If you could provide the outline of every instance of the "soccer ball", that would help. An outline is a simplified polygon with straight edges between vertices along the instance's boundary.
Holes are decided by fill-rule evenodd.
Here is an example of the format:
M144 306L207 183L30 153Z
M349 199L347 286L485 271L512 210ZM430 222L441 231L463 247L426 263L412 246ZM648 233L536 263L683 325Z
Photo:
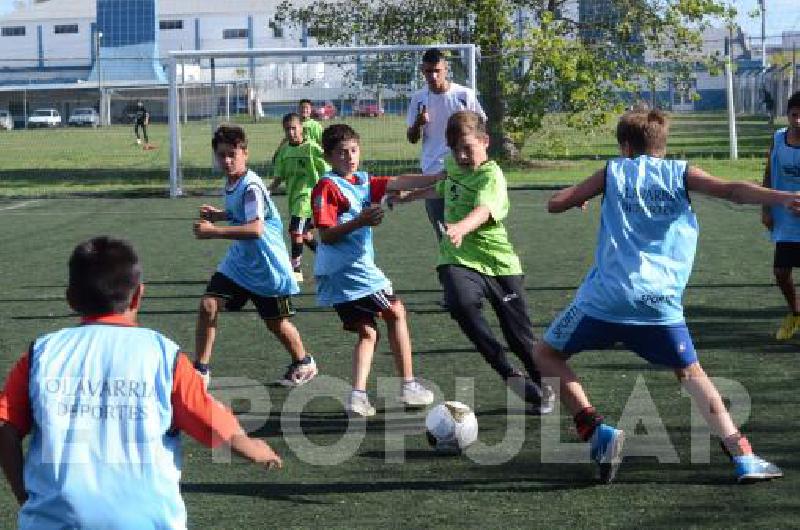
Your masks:
M425 423L428 441L437 452L445 454L459 454L466 448L476 441L478 432L478 423L475 415L469 406L457 401L447 401L432 408L427 415Z

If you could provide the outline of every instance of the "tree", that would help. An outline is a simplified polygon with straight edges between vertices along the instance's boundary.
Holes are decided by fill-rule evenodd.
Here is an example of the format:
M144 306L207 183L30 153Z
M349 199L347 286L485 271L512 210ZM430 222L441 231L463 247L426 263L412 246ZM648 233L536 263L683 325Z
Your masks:
M566 113L569 125L584 131L593 129L621 110L629 96L652 84L668 65L672 76L686 76L701 56L703 30L712 23L728 20L736 14L728 0L578 0L578 10L567 8L576 4L575 0L439 0L432 3L413 0L314 0L310 5L297 8L286 0L278 10L289 22L307 27L321 45L386 44L476 43L480 48L478 87L489 121L490 135L497 154L512 156L523 145L530 134L541 127L547 112L560 111Z

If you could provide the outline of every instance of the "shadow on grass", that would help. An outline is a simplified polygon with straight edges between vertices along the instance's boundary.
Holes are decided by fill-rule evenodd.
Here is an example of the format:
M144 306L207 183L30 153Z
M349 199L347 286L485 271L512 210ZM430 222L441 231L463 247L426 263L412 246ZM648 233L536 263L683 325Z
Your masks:
M433 494L448 491L458 492L493 491L507 491L509 484L509 478L474 478L439 480L396 480L306 483L286 482L210 483L181 483L182 493L201 493L253 497L304 504L333 504L334 501L327 502L305 498L318 496L352 494L398 492L429 492ZM558 473L559 478L545 479L524 485L525 491L540 492L581 489L594 486L585 480L585 474L580 474L580 478L570 482L569 475L565 477L563 471ZM519 487L514 487L514 491L520 491Z

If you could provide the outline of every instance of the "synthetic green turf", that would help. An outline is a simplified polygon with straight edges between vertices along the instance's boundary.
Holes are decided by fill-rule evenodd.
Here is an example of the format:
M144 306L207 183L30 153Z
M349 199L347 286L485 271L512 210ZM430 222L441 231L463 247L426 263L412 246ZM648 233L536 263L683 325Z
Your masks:
M265 385L280 376L289 358L251 309L221 316L219 338L212 363L213 379L245 378L226 382L228 396L269 395L269 413L256 422L256 432L284 456L285 469L271 473L235 458L232 463L213 463L210 451L185 438L183 489L192 528L346 528L717 527L788 527L797 525L798 458L797 342L779 343L772 338L785 309L771 278L772 248L759 225L759 209L693 197L702 229L695 271L685 298L687 317L703 365L711 375L740 383L749 393L753 407L743 429L759 453L783 467L787 477L771 483L743 487L734 485L732 467L711 440L710 463L690 462L690 407L671 374L653 370L631 353L612 350L582 354L573 361L598 409L613 423L618 421L638 380L650 395L680 462L659 464L654 457L640 456L625 461L613 486L595 485L592 464L542 463L541 418L505 414L505 388L438 305L433 234L420 204L398 208L375 231L377 259L408 308L417 374L437 385L437 399L453 399L474 385L474 393L461 398L475 407L481 430L476 460L497 459L496 465L482 465L466 457L436 457L422 433L422 417L377 397L377 377L393 374L385 336L376 355L369 387L380 413L365 423L348 424L335 397L314 398L298 417L304 433L317 448L295 452L297 414L282 414L289 391ZM34 336L75 322L63 300L68 252L80 239L103 233L130 238L141 252L147 285L141 323L161 330L191 351L197 300L227 245L222 241L196 241L190 225L200 203L210 199L79 199L0 202L0 261L0 373L4 374ZM569 301L592 259L599 203L595 200L586 212L572 211L555 217L545 213L546 192L513 192L509 230L527 273L526 284L537 335ZM315 307L311 284L305 284L294 320L325 376L347 382L354 337L342 331L335 313ZM14 504L6 484L0 485L0 527L14 526ZM236 399L233 408L258 418L264 402ZM576 442L570 420L562 413L559 432L563 442ZM629 448L651 423L649 419L629 433ZM507 424L523 423L525 436L505 434ZM406 431L404 464L393 441ZM313 460L345 456L339 465L315 465ZM326 387L320 379L303 388L321 393ZM335 443L355 446L352 456ZM310 277L310 258L304 267Z

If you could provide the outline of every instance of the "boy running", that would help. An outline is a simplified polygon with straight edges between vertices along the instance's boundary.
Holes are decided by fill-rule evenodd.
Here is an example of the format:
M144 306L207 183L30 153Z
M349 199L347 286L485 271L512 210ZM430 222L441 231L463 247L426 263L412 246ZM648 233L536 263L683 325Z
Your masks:
M467 110L454 113L448 120L445 132L446 140L452 155L445 158L445 171L438 175L428 176L429 182L437 182L434 188L413 192L401 200L437 197L444 197L444 219L437 270L444 291L446 306L452 317L488 363L512 389L520 393L534 413L545 414L550 412L555 398L551 388L542 386L533 355L536 340L528 311L521 264L508 237L503 221L507 217L510 207L504 175L497 163L488 158L489 139L484 118L477 112ZM523 362L527 377L510 363L506 355L506 349L496 338L482 312L484 300L488 301L496 313L509 348ZM405 176L395 186L405 186Z
M425 406L433 402L433 393L415 380L413 375L411 346L404 305L393 293L390 282L375 263L371 227L380 224L383 214L380 204L387 191L392 189L393 179L388 177L372 177L358 169L360 160L360 137L349 125L337 124L325 129L322 139L325 158L332 168L317 184L312 193L314 219L320 238L315 261L315 274L318 302L324 306L333 306L347 331L355 332L358 336L353 356L353 387L346 403L346 412L351 415L369 417L377 413L367 397L366 386L378 337L377 316L385 320L397 371L403 380L400 400L408 406Z
M738 482L749 482L781 477L783 473L774 465L753 454L749 441L734 424L717 390L700 365L683 315L682 296L692 268L698 233L698 226L688 192L695 192L739 203L769 205L800 214L800 199L797 194L767 189L751 183L724 181L682 161L665 158L669 124L667 116L659 111L633 111L621 116L616 133L621 155L581 183L557 192L548 203L550 213L564 212L602 193L601 219L594 264L583 281L572 304L555 319L536 348L536 361L544 377L559 377L562 401L573 416L579 437L590 444L592 458L600 465L600 481L611 482L621 461L624 433L604 423L603 418L591 404L575 374L566 363L573 354L586 350L604 348L620 342L650 363L672 369L680 382L693 398L713 433L721 438L723 448L733 461Z
M230 311L238 311L251 299L268 328L281 342L293 359L279 383L285 386L296 386L308 383L317 373L316 363L306 352L300 334L289 318L294 315L290 297L300 291L294 278L284 242L280 217L260 177L247 168L248 152L244 129L233 125L220 125L215 132L212 141L212 148L219 164L227 176L225 190L225 210L205 204L200 207L200 220L194 221L194 234L199 239L233 239L226 255L207 285L205 293L200 302L196 332L196 356L195 367L208 385L210 359L216 335L218 313L223 308ZM213 223L227 219L230 226L220 226Z
M81 324L38 337L12 369L0 397L0 464L19 504L18 527L22 529L77 528L186 528L186 510L178 487L181 473L181 442L179 432L183 431L210 448L228 444L235 453L268 468L281 467L281 460L264 441L247 437L232 414L210 396L185 354L169 339L153 330L136 326L143 293L142 269L135 251L127 242L106 237L97 237L77 245L69 261L69 278L66 296L70 307L81 316ZM31 435L24 459L22 438Z
M285 180L290 212L289 232L291 240L291 263L297 283L303 282L303 275L301 270L303 246L307 245L313 252L317 249L312 231L313 227L310 197L313 187L321 176L329 170L324 160L322 149L312 140L304 139L301 117L295 113L289 113L283 117L282 124L284 129L286 141L279 150L274 161L273 172L275 176L269 188L270 193L276 192L281 183Z
M776 334L778 340L790 340L800 327L800 308L792 276L792 269L800 265L800 218L792 215L783 208L765 206L762 210L762 222L771 233L771 238L775 242L774 265L774 277L787 303L789 310ZM796 92L788 101L787 108L788 126L775 132L768 156L763 183L764 187L793 192L800 191L800 92Z

